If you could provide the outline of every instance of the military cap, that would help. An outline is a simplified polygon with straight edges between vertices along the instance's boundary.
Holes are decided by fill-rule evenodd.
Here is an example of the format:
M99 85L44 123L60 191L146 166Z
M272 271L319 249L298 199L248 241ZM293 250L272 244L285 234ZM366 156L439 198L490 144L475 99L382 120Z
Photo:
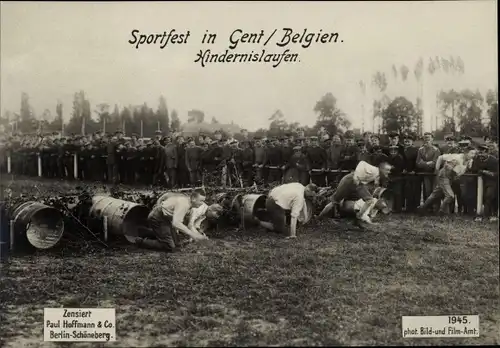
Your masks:
M424 136L428 135L432 136L434 135L430 132L426 132L425 131Z
M132 137L138 137L140 136L136 133L132 133L131 136Z
M294 145L293 150L297 151L302 149L301 146L295 146Z
M213 133L216 134L222 134L221 130L217 130Z
M359 139L355 142L359 145L364 145L365 143L366 142L362 139Z
M488 151L489 149L489 147L485 144L480 144L478 147L479 150Z
M455 137L450 135L451 136L446 136L445 139L445 141L456 141Z
M316 136L311 136L310 139L312 141L317 141L318 139L318 137Z
M389 149L393 150L396 149L396 150L400 148L396 145L392 145L388 147L390 148Z
M298 142L304 141L306 139L303 137L298 137L298 139L297 137L295 141Z
M364 137L372 135L372 132L366 131L368 132L365 132L361 135Z
M406 134L403 138L404 139L408 139L414 141L415 139L415 137L414 136L410 134Z
M375 134L371 134L370 137L371 138L375 138L380 140L380 139L379 135Z
M115 131L115 134L123 134L123 131L122 130L119 130Z
M187 142L190 142L195 140L191 137L188 137L187 140Z
M382 150L382 147L378 145L376 145L371 148L375 151Z
M233 140L228 144L233 145L235 145L239 143L237 140Z
M399 133L395 132L390 132L388 135L389 138L399 137Z
M93 133L95 134L102 134L102 131L100 130L98 130Z

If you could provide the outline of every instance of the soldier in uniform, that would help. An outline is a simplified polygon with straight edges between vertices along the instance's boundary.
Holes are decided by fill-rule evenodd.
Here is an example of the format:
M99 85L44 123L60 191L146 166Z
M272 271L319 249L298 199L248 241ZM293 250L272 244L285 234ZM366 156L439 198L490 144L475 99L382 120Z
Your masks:
M184 188L189 187L190 183L189 177L189 173L188 169L186 165L186 146L184 136L180 135L176 137L177 149L178 162L177 173L177 179L179 187Z
M222 168L222 173L221 182L223 187L225 187L229 184L231 187L232 183L232 179L228 168L229 164L228 162L231 160L232 156L232 148L230 144L231 142L236 140L225 140L221 139L219 142L219 147L221 147L222 151L222 156L220 164L221 170Z
M371 134L370 137L370 144L369 148L370 152L373 152L373 147L380 146L380 137L376 134Z
M370 163L374 166L379 166L381 163L388 162L389 157L385 154L383 150L385 150L379 145L373 145L372 148L371 161Z
M193 187L197 185L201 182L201 157L202 151L200 147L195 145L195 142L193 138L187 138L187 145L185 150L186 154L186 166L189 172L191 186Z
M455 137L454 137L450 135L445 137L446 145L445 145L440 149L442 154L446 154L459 153L461 152L459 147L457 145Z
M343 151L343 147L341 139L338 134L333 135L331 144L327 151L327 166L329 170L328 174L328 182L331 184L340 182L341 175L339 173L331 172L329 171L338 171L340 168L340 161L341 155Z
M125 161L126 165L125 170L125 183L130 184L136 184L136 174L137 170L140 166L139 155L138 150L132 140L129 142L127 142L125 150Z
M118 184L119 180L118 163L119 159L118 148L118 143L119 145L118 139L122 139L123 133L120 131L116 131L115 134L116 137L111 139L110 140L107 145L107 162L108 181L114 185Z
M354 134L350 132L346 132L345 137L345 145L341 153L340 158L340 168L343 170L348 170L350 171L355 169L358 163L358 154L359 150L357 146L356 146Z
M282 167L284 163L282 156L282 149L280 148L278 139L272 137L271 142L267 148L267 160L265 164L268 170L267 173L267 183L271 184L276 183L281 183L282 175Z
M391 145L389 149L389 153L388 162L392 167L390 180L388 188L392 191L394 199L393 211L396 213L400 213L402 210L404 202L403 198L404 196L404 178L401 176L405 168L405 162L403 157L400 153L400 147L397 145Z
M357 141L357 145L359 150L358 155L358 162L363 161L367 163L371 164L371 153L369 152L364 139L360 139L358 140Z
M309 174L311 167L307 154L305 152L304 148L299 145L297 145L293 148L294 152L286 168L286 172L285 176L284 183L298 182L304 185L309 184L310 180Z
M250 141L248 131L247 129L241 129L240 134L241 134L244 141L248 141L248 142ZM248 144L250 144L249 142Z
M413 144L414 138L410 135L406 135L403 140L404 144L404 156L405 166L403 172L405 174L404 189L404 193L405 207L407 212L415 212L417 207L420 205L421 195L421 180L419 176L414 175L416 171L416 165L418 150Z
M433 145L433 134L427 131L424 135L424 143L419 149L417 153L416 166L417 170L423 173L427 173L427 175L423 176L423 189L424 201L430 196L434 189L435 183L435 178L434 174L435 170L436 162L438 158L441 154L439 149Z
M493 136L485 136L484 138L485 144L488 148L488 153L492 156L498 159L498 147L497 138Z
M254 163L253 165L255 169L255 181L258 185L262 185L265 181L264 172L264 166L267 162L267 153L266 148L263 146L261 137L255 137L254 150Z
M396 146L398 150L398 153L402 156L404 156L404 148L402 144L400 142L399 134L396 132L392 132L388 134L389 140L389 145L386 149L385 154L390 157L391 148L394 146Z
M473 172L482 175L483 181L483 196L484 212L482 215L487 218L492 222L499 220L497 216L498 208L498 159L489 154L489 147L487 144L483 144L478 147L479 152L473 162ZM477 216L476 221L481 221L482 217Z
M457 200L459 212L472 216L477 208L477 178L468 175L463 175L452 181L452 187L455 193ZM462 136L459 142L460 153L464 153L468 152L472 145L472 138L469 136ZM470 174L474 173L471 162L467 163L465 174Z
M175 143L173 143L171 138L168 138L167 143L165 146L165 164L166 172L168 183L168 187L171 188L177 187L177 171L179 159L178 156L177 147Z
M362 136L367 150L371 153L371 144L372 146L371 139L372 133L370 132L364 132Z
M241 142L242 146L241 155L241 168L240 172L245 186L250 186L254 183L253 173L254 151L250 145L250 141L246 140Z
M281 175L281 183L283 183L285 174L286 168L293 154L293 149L291 139L292 136L289 132L285 137L281 138L281 148L280 146L282 160Z
M319 146L318 137L314 136L311 139L311 145L307 148L306 153L308 157L309 161L311 165L311 170L310 174L312 183L313 183L320 187L326 187L326 182L325 178L326 176L325 172L327 168L327 156L326 152L323 148Z

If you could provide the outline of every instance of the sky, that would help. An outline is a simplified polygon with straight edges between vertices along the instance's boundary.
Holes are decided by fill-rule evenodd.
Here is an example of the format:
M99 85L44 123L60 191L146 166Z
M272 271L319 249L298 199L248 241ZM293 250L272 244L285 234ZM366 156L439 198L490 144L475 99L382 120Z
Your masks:
M415 101L417 86L412 71L419 57L460 56L465 64L465 74L445 81L437 77L428 78L425 89L434 91L442 86L486 90L497 86L498 71L496 1L392 2L190 2L129 2L117 3L11 2L1 3L0 80L0 110L19 112L22 91L28 93L32 107L39 116L48 108L54 116L58 99L64 104L64 119L69 119L74 92L84 90L93 106L102 103L121 106L147 104L156 110L160 94L165 96L169 110L176 109L182 121L187 120L187 112L192 109L202 110L209 121L213 116L222 123L233 122L248 129L267 127L269 117L279 108L288 121L312 126L317 116L313 110L317 100L330 91L355 128L370 128L367 112L373 93L363 97L358 86L361 79L370 85L371 77L376 71L386 72L389 80L388 93L404 95ZM270 53L281 53L286 49L299 54L300 62L282 63L276 68L264 63L220 63L203 66L194 62L199 51L207 49L222 53L228 48L230 35L236 28L252 34L264 30L264 39L277 29L268 45L241 42L233 53L260 52L263 48ZM177 33L191 32L186 44L167 45L163 50L157 45L143 45L138 49L128 43L135 28L144 34L161 33L175 29ZM338 33L342 43L313 43L308 49L293 43L284 48L276 46L283 35L283 28L292 28L296 33L309 32ZM403 83L392 76L391 69L393 65L410 67L409 82ZM202 37L207 30L218 35L215 44L201 44Z

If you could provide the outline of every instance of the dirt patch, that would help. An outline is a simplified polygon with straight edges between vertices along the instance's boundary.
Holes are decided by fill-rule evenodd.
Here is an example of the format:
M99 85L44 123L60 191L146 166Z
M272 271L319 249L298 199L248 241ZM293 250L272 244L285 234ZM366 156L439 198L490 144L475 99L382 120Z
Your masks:
M211 240L189 246L180 253L166 254L127 247L96 248L89 252L37 252L32 255L16 256L2 270L0 293L0 329L5 347L43 347L62 346L42 342L43 308L63 306L84 307L116 307L118 341L105 345L110 347L208 346L291 345L457 345L499 344L499 254L497 226L458 218L454 220L400 216L393 216L372 230L360 231L347 224L334 225L327 223L301 227L297 240L291 241L274 234L255 229L239 230L219 230ZM403 340L401 336L401 315L445 315L449 314L480 314L481 337L468 339ZM82 344L77 347L96 346L91 344Z

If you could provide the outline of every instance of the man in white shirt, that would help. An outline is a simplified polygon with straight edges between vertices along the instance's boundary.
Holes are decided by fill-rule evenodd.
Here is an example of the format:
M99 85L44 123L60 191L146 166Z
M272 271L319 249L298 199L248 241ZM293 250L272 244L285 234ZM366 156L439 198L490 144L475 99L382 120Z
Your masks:
M373 185L378 188L380 181L387 179L392 168L388 163L383 162L377 167L371 165L364 161L360 161L354 171L348 174L341 179L334 193L331 198L331 202L327 204L318 217L322 218L334 210L334 214L338 217L340 203L345 199L355 201L361 198L364 202L364 206L356 213L357 218L367 223L372 224L370 217L368 215L369 211L374 207L377 202L368 189L368 185Z
M266 202L266 208L271 220L270 222L258 221L261 226L269 230L285 234L287 231L286 219L288 211L291 217L289 234L286 238L296 238L297 221L304 221L305 216L308 214L307 209L306 199L310 199L314 197L318 189L316 185L312 184L305 186L299 183L294 182L278 186L272 189L268 195Z
M455 193L452 188L452 183L460 178L472 164L472 161L476 155L476 149L469 147L464 154L447 154L439 156L436 165L435 171L437 175L437 184L429 197L425 201L423 205L418 208L419 213L422 214L426 212L434 203L442 199L439 212L440 214L445 215L449 213L451 204L454 203L455 197Z
M136 238L135 243L139 246L152 249L163 250L171 252L177 250L180 245L177 233L177 231L184 233L195 240L209 239L197 231L189 228L183 223L192 208L197 208L204 204L205 197L197 192L193 192L190 196L179 194L175 194L168 196L153 208L148 217L148 222L153 232L156 236L156 239L142 238Z

